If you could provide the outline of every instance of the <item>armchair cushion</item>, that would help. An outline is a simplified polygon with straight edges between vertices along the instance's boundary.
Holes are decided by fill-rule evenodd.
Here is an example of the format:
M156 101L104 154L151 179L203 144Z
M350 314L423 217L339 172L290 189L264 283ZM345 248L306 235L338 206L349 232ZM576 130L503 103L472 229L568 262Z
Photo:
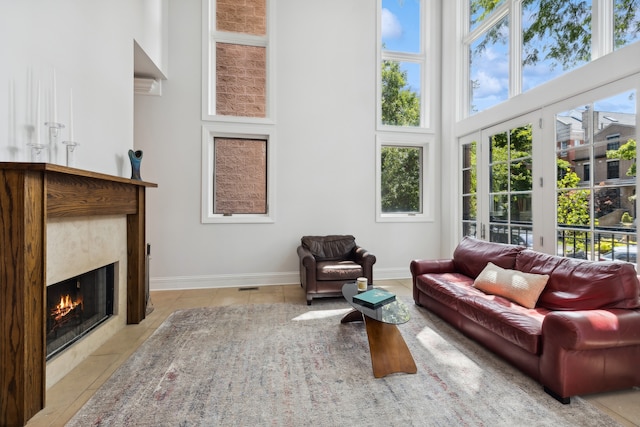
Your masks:
M351 235L331 235L327 236L304 236L301 240L303 246L310 250L317 261L325 261L349 259L351 251L356 247L355 238Z

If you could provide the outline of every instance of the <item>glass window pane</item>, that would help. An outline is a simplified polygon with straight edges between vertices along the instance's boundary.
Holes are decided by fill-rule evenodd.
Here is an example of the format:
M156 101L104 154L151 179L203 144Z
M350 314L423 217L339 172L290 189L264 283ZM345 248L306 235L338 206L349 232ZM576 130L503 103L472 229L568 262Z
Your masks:
M226 138L214 138L214 214L267 214L267 141L261 140Z
M475 195L469 195L467 196L463 196L463 220L477 220L477 201Z
M422 147L382 146L381 151L381 209L383 213L421 213L422 185L422 173L421 169L422 161Z
M421 94L420 64L408 62L402 62L382 60L382 79L381 110L382 124L386 125L403 126L420 126L421 106L420 98Z
M636 0L614 0L614 48L616 49L640 40L640 3Z
M470 21L469 26L470 30L474 29L488 17L492 14L493 11L504 3L504 0L500 0L487 2L478 0L469 0L470 17Z
M469 107L470 114L474 114L493 106L507 99L509 86L508 17L505 17L483 35L470 46L470 71L471 85Z
M591 0L548 1L538 0L523 2L522 13L523 34L522 35L523 91L528 90L582 65L590 61L591 57Z
M262 47L225 43L216 43L216 114L230 116L255 117L266 117L266 49Z
M636 95L635 90L597 101L579 109L561 113L556 116L556 141L558 175L557 190L558 254L570 254L591 259L612 259L635 262L636 242L636 134Z
M383 49L393 51L411 53L417 53L421 52L420 41L420 20L421 14L420 10L421 0L406 0L402 1L394 0L382 0L382 6L381 21L382 41Z
M220 31L224 31L250 34L262 36L266 35L266 0L247 0L242 2L226 1L216 1L216 28Z

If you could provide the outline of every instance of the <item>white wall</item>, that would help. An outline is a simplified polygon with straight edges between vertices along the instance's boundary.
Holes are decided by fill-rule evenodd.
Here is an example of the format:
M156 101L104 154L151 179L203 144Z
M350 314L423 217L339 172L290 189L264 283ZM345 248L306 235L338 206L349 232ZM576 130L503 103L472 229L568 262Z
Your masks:
M152 247L151 276L154 289L252 284L297 283L299 278L296 250L301 236L309 234L354 234L358 243L378 256L373 278L409 277L410 259L439 256L440 223L375 223L375 140L376 2L333 0L277 0L276 5L276 82L275 94L277 191L276 222L272 224L200 224L201 102L201 0L183 0L169 3L169 58L170 78L163 82L162 96L135 96L135 146L143 150L142 179L159 183L159 188L148 190L148 211L147 234ZM438 180L433 203L440 205L440 184Z
M39 80L42 91L42 123L50 118L45 107L50 105L54 69L56 78L58 121L66 125L61 134L61 140L69 140L69 94L73 90L74 118L74 137L80 144L76 152L76 166L83 169L123 176L130 176L130 164L126 153L133 145L133 40L144 28L147 34L152 33L153 22L145 25L151 0L147 0L144 8L129 0L98 1L94 0L0 0L0 55L2 59L0 70L0 161L31 161L26 126L29 121L27 112L30 99L35 105L35 95L29 98L28 78L31 73L34 94ZM53 149L52 163L65 164L65 146L58 144ZM148 36L145 43L153 45ZM42 126L43 138L46 129Z

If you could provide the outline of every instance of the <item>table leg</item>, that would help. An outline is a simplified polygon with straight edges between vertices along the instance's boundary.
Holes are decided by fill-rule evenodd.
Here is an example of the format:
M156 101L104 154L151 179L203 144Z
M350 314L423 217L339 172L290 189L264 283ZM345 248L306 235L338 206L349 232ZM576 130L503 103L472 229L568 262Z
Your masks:
M412 374L417 372L417 368L407 345L399 331L396 325L380 322L364 315L369 344L374 377L380 378L392 373L403 372Z
M352 322L363 321L363 314L359 311L355 309L353 309L353 310L345 314L341 320L341 323L347 323Z

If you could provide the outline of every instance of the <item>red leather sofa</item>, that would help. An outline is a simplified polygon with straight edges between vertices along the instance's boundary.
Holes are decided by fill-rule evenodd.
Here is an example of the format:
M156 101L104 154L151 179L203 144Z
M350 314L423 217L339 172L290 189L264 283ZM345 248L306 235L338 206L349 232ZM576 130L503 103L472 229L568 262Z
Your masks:
M465 236L455 250L452 259L440 260L413 260L410 265L413 281L413 296L416 304L433 312L464 333L500 356L543 385L546 392L563 403L570 403L571 396L631 388L640 384L640 284L633 264L614 262L595 262L549 255L518 246L486 242ZM521 272L548 275L548 280L533 308L526 308L503 297L486 293L474 287L474 280L490 262L502 268Z

